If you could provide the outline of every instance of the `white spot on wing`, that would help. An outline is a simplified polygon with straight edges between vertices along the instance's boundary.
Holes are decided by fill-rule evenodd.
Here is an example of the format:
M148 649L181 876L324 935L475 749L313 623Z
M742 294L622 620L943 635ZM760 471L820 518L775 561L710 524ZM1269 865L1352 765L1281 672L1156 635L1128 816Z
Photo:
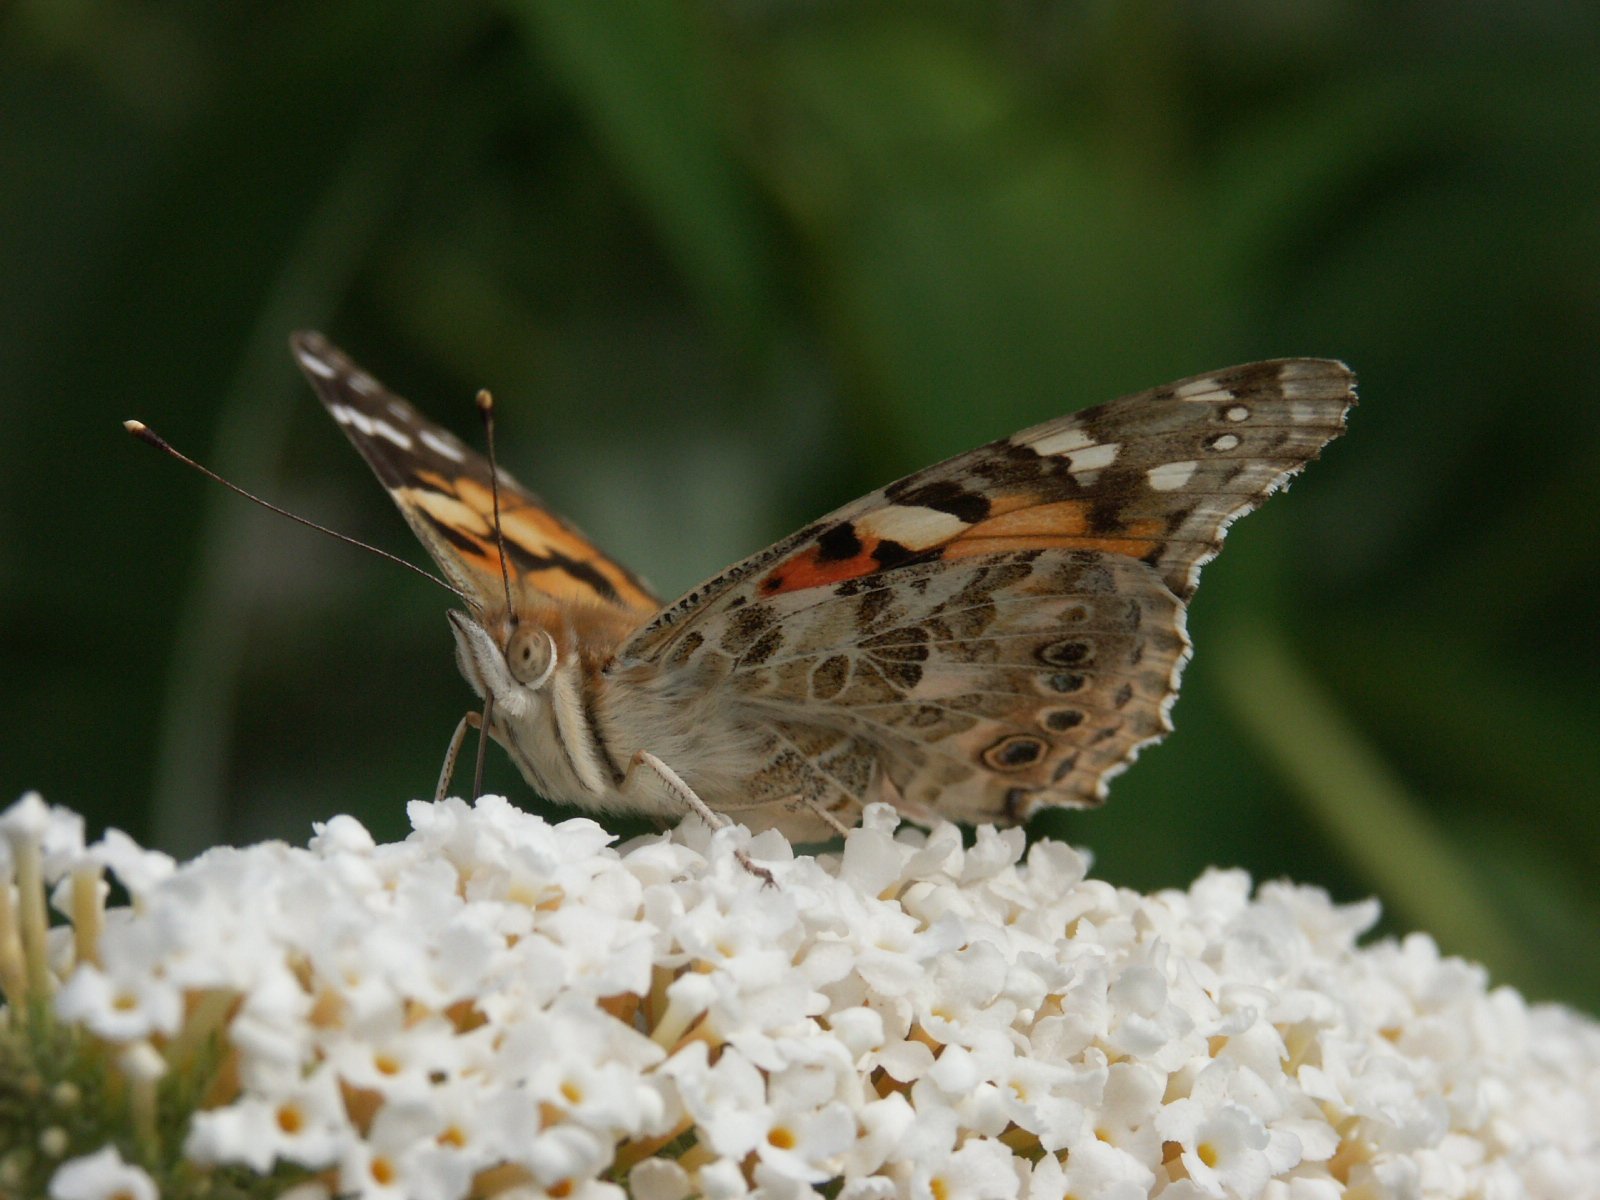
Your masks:
M347 425L370 438L376 437L385 439L402 449L410 450L413 444L410 436L383 420L372 418L348 406L342 405L329 405L329 411L340 424Z
M305 350L300 350L297 355L298 359L304 368L311 373L323 379L333 379L336 375L335 369L328 363Z
M1116 443L1106 443L1067 453L1069 470L1076 482L1085 487L1092 485L1099 472L1114 461L1120 449L1120 445Z
M1205 401L1216 402L1234 399L1234 394L1214 379L1207 377L1191 381L1176 389L1174 393L1178 399L1186 401Z
M914 550L921 550L939 544L960 533L968 527L968 523L953 515L926 506L894 505L859 518L856 523L858 530L880 539L893 541Z
M364 373L359 371L350 375L348 379L349 384L353 390L367 396L375 395L379 390L375 380Z
M1209 449L1217 451L1230 451L1236 449L1240 444L1240 438L1230 433L1216 436L1207 443Z
M1082 429L1076 426L1069 426L1061 430L1031 443L1031 448L1042 457L1047 457L1083 449L1094 445L1093 438Z
M1326 386L1328 374L1325 364L1314 362L1292 362L1282 365L1279 376L1279 385L1281 392L1286 398L1295 399L1317 392Z
M413 445L411 437L403 431L380 419L375 419L370 422L374 435L385 439L402 449L410 450Z
M1240 405L1236 405L1226 410L1225 415L1226 419L1233 422L1241 422L1247 420L1250 415L1250 411L1246 406Z
M1184 487L1193 476L1198 465L1194 459L1159 465L1149 469L1146 473L1150 487L1158 491L1169 491Z
M443 456L457 463L464 461L465 456L457 446L429 430L425 429L419 432L419 437L424 446Z

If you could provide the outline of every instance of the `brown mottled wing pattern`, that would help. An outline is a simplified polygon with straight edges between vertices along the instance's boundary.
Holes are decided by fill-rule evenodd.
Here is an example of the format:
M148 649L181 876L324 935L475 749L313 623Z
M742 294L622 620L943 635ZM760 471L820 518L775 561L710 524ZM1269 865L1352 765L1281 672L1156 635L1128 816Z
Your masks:
M429 421L407 402L390 393L317 333L302 332L291 337L292 352L320 399L378 476L397 506L451 582L481 605L494 606L501 592L500 556L495 542L490 468L486 459L445 429ZM501 526L511 577L522 585L563 601L601 602L647 616L657 613L660 604L637 576L599 551L588 539L502 470L499 474Z
M638 677L707 671L718 678L741 718L769 731L767 767L752 784L751 803L826 808L848 823L864 802L888 797L910 814L969 820L1019 821L1040 805L1093 805L1103 800L1106 781L1170 728L1168 714L1189 649L1184 617L1202 565L1218 552L1228 525L1286 482L1340 432L1353 397L1353 375L1339 362L1302 359L1254 363L1182 381L1035 427L914 474L839 510L682 597L623 647L617 668Z

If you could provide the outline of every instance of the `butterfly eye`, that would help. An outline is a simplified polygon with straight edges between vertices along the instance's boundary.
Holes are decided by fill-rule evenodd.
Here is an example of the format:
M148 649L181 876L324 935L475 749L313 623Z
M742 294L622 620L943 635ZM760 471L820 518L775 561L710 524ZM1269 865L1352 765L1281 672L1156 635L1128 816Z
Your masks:
M548 680L556 665L556 647L553 639L547 631L534 624L517 627L507 643L506 653L507 665L513 677L520 683L535 688L541 687Z

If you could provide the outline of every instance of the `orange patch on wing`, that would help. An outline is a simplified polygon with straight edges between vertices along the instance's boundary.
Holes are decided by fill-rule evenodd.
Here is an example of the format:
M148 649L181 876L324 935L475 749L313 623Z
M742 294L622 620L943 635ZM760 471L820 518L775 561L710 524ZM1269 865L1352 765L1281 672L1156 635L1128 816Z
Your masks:
M1005 514L1024 509L1041 507L1038 494L1023 492L1010 492L991 496L987 519L991 520Z
M949 560L984 555L1005 553L1034 549L1091 550L1139 558L1148 554L1158 543L1154 541L1134 538L1097 538L1040 536L989 538L961 538L947 545L941 552L941 557Z
M1130 523L1113 533L1091 532L1088 505L1082 500L1066 500L1040 505L1007 508L970 527L944 548L943 557L956 558L1034 547L1093 550L1140 558L1157 548L1163 533L1163 523L1157 518L1144 518Z
M410 479L435 491L454 495L458 490L458 480L447 478L435 472L423 469L416 469L409 473Z
M617 599L628 608L654 613L659 604L632 576L574 530L516 490L502 488L500 495L501 532L508 547L525 552L529 558L552 558L551 565L528 570L510 561L511 576L546 595L569 600L594 600L616 603L567 567L568 563L594 572L614 589ZM491 596L500 589L500 554L493 534L493 493L487 485L471 477L446 481L430 472L417 472L417 485L400 498L450 526L459 538L442 549L479 574L481 588Z
M589 567L609 583L626 606L646 611L654 611L658 603L623 570L592 544L542 507L527 500L519 490L502 487L500 497L501 532L508 545L524 551L534 558L552 556ZM501 563L492 536L494 496L491 488L477 479L465 478L454 482L454 489L462 503L482 516L487 535L472 534L485 543L480 569L498 578ZM513 577L525 576L531 586L549 595L577 600L608 599L558 564L526 572L509 563Z
M532 547L548 544L560 547L574 557L592 557L599 554L590 544L575 536L556 518L546 510L528 503L514 491L503 487L500 493L501 528L508 531L515 527L523 534L518 540ZM465 504L482 514L492 529L494 497L491 488L470 477L456 482L455 490ZM567 550L568 545L582 549L576 552Z
M1159 547L1165 528L1159 518L1142 518L1110 533L1091 532L1088 505L1079 499L1036 504L1029 495L1012 494L993 498L989 516L967 528L936 549L941 558L952 559L1033 549L1092 550L1140 559ZM759 588L767 596L834 584L886 569L874 554L882 541L864 533L858 523L855 529L861 548L847 558L826 557L821 546L814 543L786 559L764 577Z
M881 540L870 537L862 539L860 551L847 558L824 558L820 546L813 545L787 559L772 570L762 581L760 587L762 594L770 596L803 589L834 584L873 573L884 566L872 555Z

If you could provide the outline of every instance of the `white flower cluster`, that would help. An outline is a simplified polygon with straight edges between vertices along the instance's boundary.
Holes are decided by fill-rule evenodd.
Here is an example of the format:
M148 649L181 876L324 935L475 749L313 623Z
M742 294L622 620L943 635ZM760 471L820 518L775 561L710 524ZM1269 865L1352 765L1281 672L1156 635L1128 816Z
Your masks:
M548 1195L581 1200L836 1196L843 1200L1111 1199L1600 1196L1600 1026L1561 1007L1533 1007L1420 936L1358 949L1376 905L1334 906L1323 892L1212 871L1187 890L1141 895L1085 877L1085 859L1069 847L982 828L970 848L951 825L921 834L877 807L836 856L796 857L778 835L685 828L613 850L608 833L585 818L554 825L492 798L411 805L412 836L379 846L353 818L328 821L304 851L277 844L214 850L179 868L116 837L86 850L37 804L0 820L31 825L60 908L84 860L109 866L132 894L132 907L109 911L92 957L72 956L71 930L55 930L56 1013L120 1048L133 1073L183 1061L177 1049L220 1029L230 1048L226 1089L193 1120L183 1152L195 1163L300 1164L322 1174L294 1194L424 1200ZM52 1194L93 1199L100 1179L138 1197L148 1179L111 1150L63 1164ZM770 887L733 861L734 843L773 871Z

